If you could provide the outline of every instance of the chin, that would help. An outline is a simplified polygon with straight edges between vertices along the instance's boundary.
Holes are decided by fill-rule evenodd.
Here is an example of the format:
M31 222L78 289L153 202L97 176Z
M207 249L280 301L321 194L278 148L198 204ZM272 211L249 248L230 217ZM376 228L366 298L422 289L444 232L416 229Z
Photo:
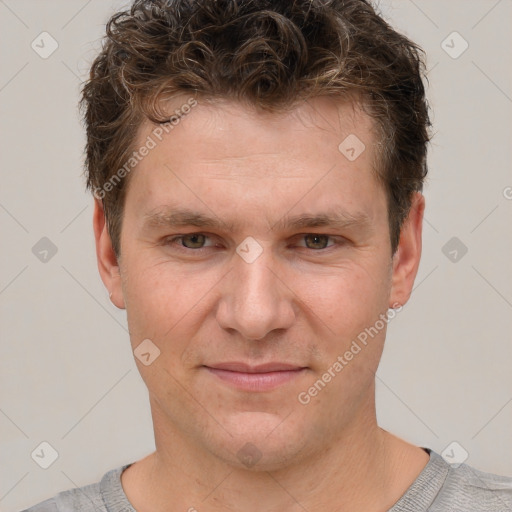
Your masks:
M250 471L275 471L286 467L304 457L304 449L308 438L311 439L292 418L293 414L289 417L261 412L246 412L235 414L221 422L226 430L222 432L222 439L215 440L211 432L209 440L209 449L226 463L241 469L246 469Z

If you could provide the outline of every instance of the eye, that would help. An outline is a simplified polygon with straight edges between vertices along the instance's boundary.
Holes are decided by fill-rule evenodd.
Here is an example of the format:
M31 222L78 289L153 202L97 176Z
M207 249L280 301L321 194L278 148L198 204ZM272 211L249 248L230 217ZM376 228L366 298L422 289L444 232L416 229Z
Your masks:
M321 234L307 234L302 237L305 242L305 246L310 249L319 250L326 248L334 244L329 244L330 236Z
M186 249L202 249L209 246L214 244L210 242L209 244L205 243L211 238L206 235L202 233L191 233L178 236L169 239L164 242L168 245L177 245Z

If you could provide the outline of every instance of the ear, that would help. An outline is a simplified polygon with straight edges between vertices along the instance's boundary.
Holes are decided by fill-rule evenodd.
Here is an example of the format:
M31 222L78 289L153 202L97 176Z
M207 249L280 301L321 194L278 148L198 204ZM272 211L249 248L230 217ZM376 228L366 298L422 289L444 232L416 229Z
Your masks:
M419 266L422 248L422 227L425 204L424 196L419 192L415 192L413 198L409 214L402 226L398 248L393 256L392 281L389 307L396 307L397 304L403 305L409 300L417 273Z
M124 309L125 305L122 290L121 279L118 262L113 249L111 239L107 229L106 221L102 203L98 198L94 198L94 205L93 224L95 239L97 260L99 272L102 280L105 286L111 295L110 299L113 304L120 309Z

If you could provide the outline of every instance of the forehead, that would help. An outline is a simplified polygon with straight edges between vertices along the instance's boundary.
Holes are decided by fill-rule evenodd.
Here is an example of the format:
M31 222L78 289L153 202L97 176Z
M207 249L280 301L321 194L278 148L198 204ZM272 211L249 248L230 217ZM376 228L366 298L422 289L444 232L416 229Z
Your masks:
M356 103L335 101L331 98L312 98L285 112L277 113L262 112L237 102L221 101L211 103L198 99L196 105L189 109L182 106L192 104L187 96L173 98L169 105L169 112L186 112L165 129L146 121L140 128L137 145L142 147L148 140L152 140L152 149L140 160L131 176L128 195L136 204L137 210L146 214L170 203L191 202L204 214L208 213L208 204L215 204L218 213L243 206L246 213L263 208L278 210L280 206L289 210L294 209L294 203L303 207L302 213L314 213L320 208L334 209L341 202L350 216L351 211L367 209L370 215L380 203L382 191L375 172L375 137L373 121Z
M308 99L276 112L268 112L251 105L222 98L213 100L192 97L182 94L167 102L164 108L170 115L171 123L165 123L159 126L145 120L139 128L136 145L142 145L148 135L157 132L155 137L157 145L177 143L188 139L188 147L196 144L193 152L188 154L188 158L194 158L197 150L201 150L201 158L208 158L210 152L213 161L219 158L232 159L260 155L282 157L285 150L288 157L292 157L299 153L302 159L304 137L312 139L322 131L322 137L327 134L335 149L346 137L364 139L372 154L375 137L374 121L366 114L356 96L339 99L324 96ZM236 137L226 137L227 133Z

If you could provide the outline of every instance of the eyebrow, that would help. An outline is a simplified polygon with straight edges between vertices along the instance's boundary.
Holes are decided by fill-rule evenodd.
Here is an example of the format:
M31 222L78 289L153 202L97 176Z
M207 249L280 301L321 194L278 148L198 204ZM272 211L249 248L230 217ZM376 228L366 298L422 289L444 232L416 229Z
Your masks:
M338 229L352 229L356 228L363 229L371 229L372 223L368 215L364 213L353 214L345 211L337 211L335 212L312 214L302 214L290 217L283 217L272 226L271 229L295 229L295 230L307 228L328 227Z
M284 216L271 226L268 230L297 230L306 228L327 227L338 229L358 229L371 230L372 222L369 216L364 212L352 213L340 210L316 214L301 214L293 216ZM166 209L144 215L143 225L144 229L156 229L166 227L182 227L193 226L201 228L222 229L235 232L236 224L232 222L226 222L215 216L211 216L185 208L186 209Z

